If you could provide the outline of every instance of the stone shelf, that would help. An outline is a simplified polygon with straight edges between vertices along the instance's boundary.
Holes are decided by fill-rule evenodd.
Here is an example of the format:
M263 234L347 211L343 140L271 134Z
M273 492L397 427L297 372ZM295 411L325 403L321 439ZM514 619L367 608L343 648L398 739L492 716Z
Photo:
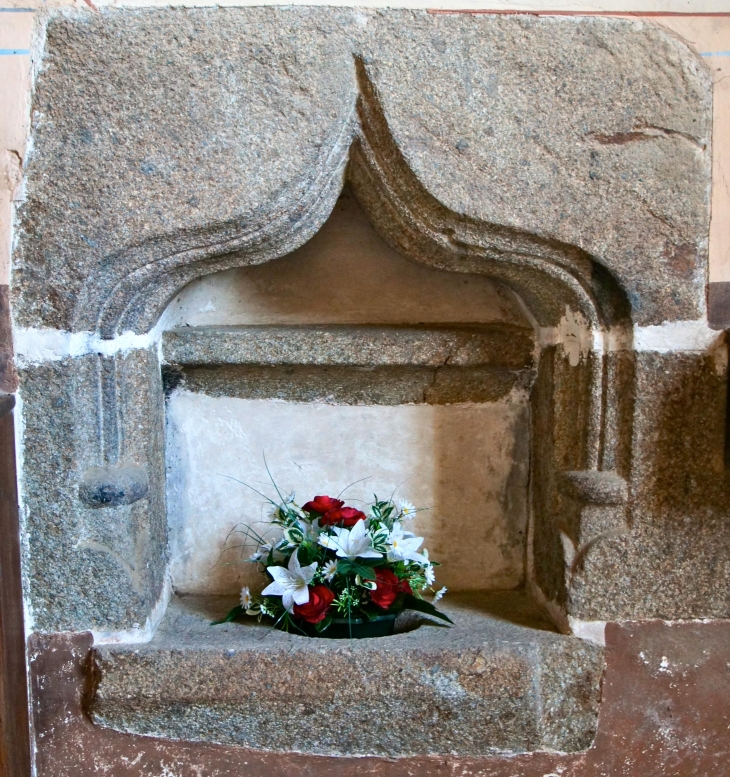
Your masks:
M163 357L168 388L183 384L187 390L215 396L312 402L323 401L346 404L381 404L479 402L496 401L506 396L517 383L527 388L534 376L532 332L512 325L499 324L474 326L274 326L190 327L166 331L163 336Z
M351 641L315 639L279 632L251 621L213 627L208 624L236 602L232 597L180 597L173 600L152 642L145 644L98 646L95 650L95 687L89 710L96 724L123 731L173 739L215 742L272 751L294 751L330 755L382 755L391 757L425 754L483 755L498 752L516 753L543 750L577 751L589 747L595 733L604 651L596 645L556 633L520 591L487 594L454 594L441 604L457 625L451 628L428 623L388 638Z
M512 325L497 324L493 325L465 326L292 326L186 327L165 332L163 336L163 359L169 364L192 365L284 365L415 366L435 367L446 365L462 367L492 365L521 369L531 364L534 346L532 331Z

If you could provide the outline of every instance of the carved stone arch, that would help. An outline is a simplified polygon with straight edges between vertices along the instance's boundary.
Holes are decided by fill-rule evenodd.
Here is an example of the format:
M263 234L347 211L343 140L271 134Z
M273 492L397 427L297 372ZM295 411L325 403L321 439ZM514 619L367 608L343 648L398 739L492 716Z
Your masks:
M583 526L582 511L600 505L619 510L612 520L623 530L628 464L619 455L630 427L631 365L604 351L604 331L631 323L627 297L611 273L582 249L512 228L483 222L448 209L420 182L394 140L376 90L361 59L354 60L360 92L351 118L324 144L314 180L285 189L258 220L219 224L129 248L121 255L111 256L87 279L75 309L73 327L109 340L129 330L140 335L152 331L170 300L193 279L233 267L260 264L288 254L311 238L328 218L347 178L373 226L389 244L410 260L438 270L486 275L511 288L521 298L536 328L554 331L568 310L582 322L594 343L568 371L558 345L543 348L538 377L533 392L533 446L533 526L531 542L539 550L550 545L547 561L533 561L535 584L540 594L563 607L567 600L570 577L588 547L598 539ZM90 396L84 386L95 385L96 409L79 408L78 446L88 467L81 475L80 497L87 506L120 508L147 497L151 510L164 511L164 474L159 461L140 462L124 450L131 418L124 408L139 369L159 384L156 349L150 348L143 357L126 354L91 355L77 373L78 397ZM567 405L573 406L570 419L555 417ZM135 562L122 563L134 581ZM160 432L162 421L151 414L149 421ZM91 550L106 552L98 542ZM569 454L559 456L558 445Z

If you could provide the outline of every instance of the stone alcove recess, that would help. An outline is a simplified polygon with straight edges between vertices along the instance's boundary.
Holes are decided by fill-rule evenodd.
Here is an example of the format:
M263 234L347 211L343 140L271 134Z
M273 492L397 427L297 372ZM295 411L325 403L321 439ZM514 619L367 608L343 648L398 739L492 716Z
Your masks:
M169 601L162 361L184 373L187 366L292 364L292 342L312 360L342 361L342 354L355 353L362 367L443 363L444 351L471 366L529 372L531 427L530 515L524 588L566 635L583 622L639 615L695 617L726 612L724 594L706 590L689 602L676 595L676 569L660 595L644 562L667 553L665 523L691 524L690 493L701 489L707 515L726 503L726 477L710 488L694 471L684 479L681 521L652 495L666 452L649 448L656 392L663 386L671 404L675 387L690 375L697 395L714 407L724 404L723 349L687 348L692 356L635 348L636 333L667 321L695 325L702 318L707 218L709 82L699 63L680 43L644 25L615 20L439 19L423 14L267 10L116 12L53 18L45 30L45 54L35 91L34 138L13 279L23 425L20 438L26 586L34 628L43 631L92 631L100 644L91 712L98 723L144 733L316 753L405 755L584 748L590 743L597 707L601 649L572 637L486 617L451 639L433 631L427 650L409 633L378 647L297 646L316 665L322 692L336 693L328 712L334 719L348 709L380 714L384 728L368 741L345 729L328 740L316 726L309 739L288 718L289 671L278 655L293 648L282 635L263 640L228 631L210 645L198 611L174 602L151 643ZM346 181L379 235L405 257L436 270L488 276L517 294L535 335L519 350L519 335L452 330L434 332L361 329L328 333L329 355L320 330L163 331L162 312L178 291L199 276L286 256L317 233L334 207ZM430 688L438 720L418 716L396 742L384 736L412 700L393 691L365 711L368 672L362 669L355 701L328 677L335 665L344 679L353 662L361 667L400 666ZM63 134L57 128L89 95L99 61L122 56L114 46L98 60L80 54L92 32L125 40L155 98L126 90L127 80L104 82L96 120L71 118ZM221 35L252 55L212 61L198 55L206 40ZM709 518L706 536L693 535L697 558L717 557L728 540ZM255 694L226 692L225 671L271 676ZM451 93L470 107L457 124L429 115L429 103L450 107ZM585 47L609 52L614 66L609 99L602 69L581 57ZM670 64L633 82L628 75L659 46ZM713 472L723 436L704 422L704 454ZM479 141L511 168L506 178L479 164ZM167 85L205 81L206 95L192 87L186 114ZM425 62L419 45L438 51L456 47L458 79L439 56ZM247 98L239 138L227 113L231 95ZM89 163L62 196L71 155ZM143 43L156 35L170 59L161 65ZM53 235L55 198L67 201L67 219ZM463 48L476 39L494 56L474 59ZM681 205L663 197L680 179L685 196ZM518 126L525 145L515 151L508 138ZM226 155L244 183L229 183ZM474 203L490 192L495 212ZM188 216L169 209L184 195ZM68 78L85 86L68 97ZM532 69L519 57L529 42ZM237 211L230 186L246 204ZM726 574L718 560L707 574ZM545 139L543 107L552 119ZM463 91L476 78L478 96ZM271 118L284 114L271 138ZM179 120L166 124L165 105ZM292 36L272 33L283 23ZM210 200L214 180L222 193Z

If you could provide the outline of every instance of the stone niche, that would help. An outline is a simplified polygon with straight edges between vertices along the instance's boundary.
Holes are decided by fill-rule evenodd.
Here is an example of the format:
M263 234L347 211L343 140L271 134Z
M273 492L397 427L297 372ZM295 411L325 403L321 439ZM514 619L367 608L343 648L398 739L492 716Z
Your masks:
M417 515L413 526L442 565L439 582L456 591L512 589L524 585L529 467L529 392L535 376L535 336L514 294L483 276L450 273L420 266L402 257L377 235L349 190L342 195L321 231L298 251L274 262L209 275L185 288L163 314L163 372L167 387L167 502L172 586L180 594L235 594L244 583L260 590L265 579L253 564L235 563L251 554L257 543L234 530L267 536L269 506L259 494L236 480L276 498L267 467L282 491L299 493L302 502L319 492L336 494L352 483L345 495L354 505L395 492L428 509Z
M603 658L601 645L578 638L612 619L729 617L730 541L725 453L726 351L723 339L707 329L704 293L709 212L711 89L705 66L683 44L644 22L331 9L227 9L60 12L45 18L40 30L25 200L19 208L12 283L21 424L18 444L27 613L36 632L93 632L87 711L97 725L161 737L330 755L463 755L587 748L595 731ZM444 601L456 624L451 631L428 624L390 638L349 645L280 634L249 623L210 628L243 582L260 585L246 566L220 560L226 535L235 524L262 520L260 499L230 477L266 488L263 454L279 484L301 496L336 490L354 480L349 500L395 488L429 510L416 521L453 595ZM341 721L377 720L367 731Z

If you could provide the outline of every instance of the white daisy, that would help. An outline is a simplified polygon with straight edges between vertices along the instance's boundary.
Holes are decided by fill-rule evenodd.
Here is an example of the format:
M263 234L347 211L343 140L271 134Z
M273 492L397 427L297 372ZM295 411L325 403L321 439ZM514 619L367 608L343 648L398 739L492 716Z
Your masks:
M435 581L435 574L433 566L430 564L424 568L424 574L427 586L432 586Z
M331 560L324 565L323 570L323 576L325 580L329 582L333 579L337 572L337 561Z
M252 598L249 587L245 586L241 589L240 598L240 604L243 609L246 610L250 609L252 604Z
M433 598L432 603L437 603L444 595L447 591L447 587L443 587L438 591L437 591Z
M403 520L408 520L412 519L415 515L417 511L414 505L408 501L404 500L399 500L398 503L399 517Z

